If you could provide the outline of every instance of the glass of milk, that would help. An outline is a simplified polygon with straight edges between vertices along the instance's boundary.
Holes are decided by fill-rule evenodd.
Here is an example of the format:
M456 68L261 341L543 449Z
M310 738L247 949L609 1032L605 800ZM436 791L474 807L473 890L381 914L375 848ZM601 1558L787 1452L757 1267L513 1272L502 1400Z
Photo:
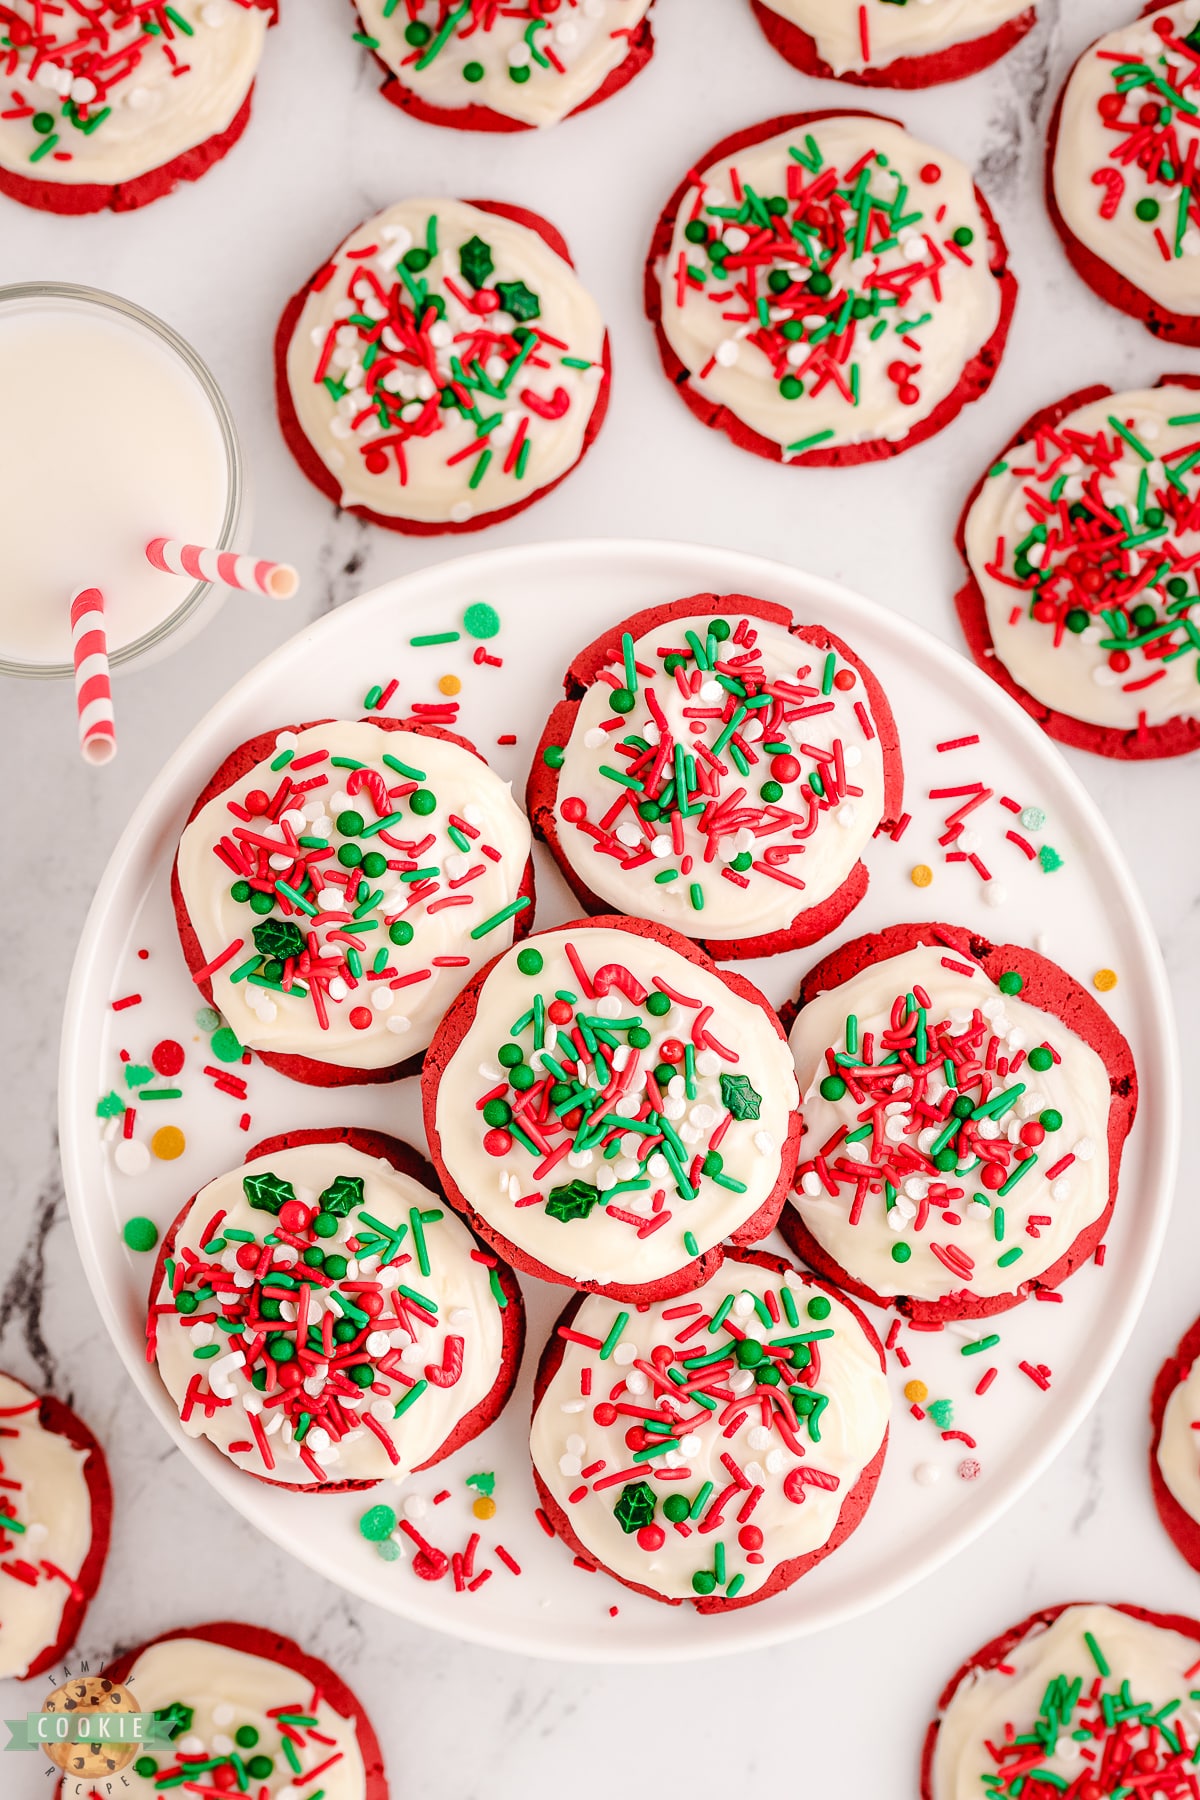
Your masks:
M230 410L210 371L192 348L162 321L123 298L74 284L34 283L0 287L0 675L71 677L70 597L82 587L98 587L104 596L110 662L117 668L185 641L220 606L225 590L154 569L145 556L146 543L161 536L222 550L239 548L245 495L241 451Z

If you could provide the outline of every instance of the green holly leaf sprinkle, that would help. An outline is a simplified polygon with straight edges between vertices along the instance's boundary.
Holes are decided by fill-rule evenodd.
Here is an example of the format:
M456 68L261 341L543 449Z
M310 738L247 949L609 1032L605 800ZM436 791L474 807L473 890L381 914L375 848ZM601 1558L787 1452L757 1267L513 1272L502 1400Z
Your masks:
M614 1515L625 1533L633 1534L653 1522L657 1503L655 1492L647 1482L641 1481L623 1487L614 1507Z
M269 1170L260 1174L243 1178L243 1188L250 1207L277 1214L283 1204L296 1198L292 1184L278 1177Z
M364 1198L364 1181L361 1177L340 1176L320 1194L319 1203L321 1209L340 1217L346 1217L353 1208L362 1205Z
M500 297L502 309L520 323L539 317L541 312L540 299L521 281L496 283L496 290Z
M191 1731L195 1711L181 1701L176 1701L153 1712L153 1719L164 1735L172 1740L181 1734Z
M477 290L483 287L495 267L491 246L475 234L460 247L459 256L460 267L463 277Z
M600 1201L600 1194L598 1188L577 1178L565 1185L552 1189L547 1200L546 1211L549 1216L564 1222L576 1219L585 1219Z
M253 928L254 944L262 955L283 961L297 957L303 953L305 946L304 938L298 926L292 921L271 917Z
M761 1097L745 1075L722 1073L720 1077L720 1089L723 1103L736 1120L757 1120L761 1115Z

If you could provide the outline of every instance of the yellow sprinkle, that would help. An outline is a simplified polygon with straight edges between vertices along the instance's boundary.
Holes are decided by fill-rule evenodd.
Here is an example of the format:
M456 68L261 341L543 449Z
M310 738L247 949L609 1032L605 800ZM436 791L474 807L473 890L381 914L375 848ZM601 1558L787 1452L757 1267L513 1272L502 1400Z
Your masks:
M441 693L448 696L457 695L461 690L462 684L460 678L451 674L447 674L438 681L438 688Z
M1118 976L1112 969L1102 968L1093 975L1093 985L1098 991L1107 992L1114 988L1118 982Z
M913 1380L906 1384L904 1391L904 1398L911 1403L921 1405L928 1397L928 1386L920 1380Z
M186 1139L182 1130L174 1126L165 1126L158 1129L152 1136L150 1146L154 1156L161 1160L168 1161L177 1159L183 1152L186 1146Z
M480 1496L473 1503L472 1510L475 1517L480 1520L490 1520L495 1514L497 1509L495 1500L488 1496Z
M929 865L919 864L912 868L910 878L913 885L917 887L927 887L932 883L933 873Z

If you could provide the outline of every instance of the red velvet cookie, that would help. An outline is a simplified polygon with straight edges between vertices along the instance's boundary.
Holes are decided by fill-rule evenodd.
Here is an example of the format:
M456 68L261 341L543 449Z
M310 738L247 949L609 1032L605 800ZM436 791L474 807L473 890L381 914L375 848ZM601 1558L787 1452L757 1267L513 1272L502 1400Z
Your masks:
M1200 390L1200 376L1163 375L1152 390L1118 394L1097 383L1033 414L974 488L959 521L956 542L969 576L955 598L960 623L977 663L1056 740L1121 760L1143 760L1183 754L1200 747L1200 689L1187 620L1200 601L1184 544L1200 485L1185 461L1200 444L1200 404L1183 393L1172 403L1171 390ZM1111 510L1118 493L1137 516L1135 530L1146 539L1132 554L1123 543L1129 532ZM1069 461L1074 506L1049 526L1064 467ZM1019 653L1022 673L1039 686L1034 694L1008 665ZM1164 477L1146 482L1147 459L1163 465ZM1175 474L1162 458L1180 462L1185 474ZM1076 716L1071 705L1106 717ZM1114 612L1121 616L1121 636L1114 637ZM1137 431L1144 417L1149 444Z
M1048 211L1076 274L1107 304L1140 320L1155 335L1178 344L1200 346L1200 278L1194 258L1200 254L1200 234L1194 222L1193 159L1172 160L1181 130L1184 140L1200 82L1198 19L1187 0L1151 0L1139 18L1095 41L1077 61L1056 103L1050 125L1045 181ZM1149 102L1138 99L1153 84L1158 111L1152 119L1142 116ZM1119 72L1133 65L1148 68L1146 81L1131 82Z
M843 12L856 15L854 64L836 67L823 57L817 39L768 0L750 0L753 11L768 41L787 61L806 75L874 88L918 89L963 79L991 66L1009 53L1037 22L1033 4L977 36L929 51L895 55L883 51L888 60L874 61L882 52L872 38L871 21L859 0L837 0ZM880 18L878 6L868 10Z
M192 1769L185 1781L224 1791L237 1791L252 1758L288 1771L303 1790L321 1768L332 1770L348 1800L388 1800L389 1790L383 1756L375 1731L358 1698L332 1668L280 1633L258 1626L227 1620L167 1631L105 1663L105 1679L125 1685L142 1709L157 1714L170 1740L149 1743L138 1758L154 1765L154 1774L138 1772L138 1763L121 1780L153 1794L159 1770L178 1786L178 1773ZM254 1793L276 1792L279 1776L268 1788L258 1770L249 1770ZM242 1655L275 1666L276 1673L259 1668L249 1683ZM56 1790L63 1800L78 1784L69 1774ZM352 1774L346 1764L351 1757L360 1765ZM223 1748L233 1738L236 1749Z
M938 433L991 384L1003 353L1018 290L1000 230L963 164L875 114L842 110L788 114L734 134L701 156L670 199L656 226L645 270L645 308L657 337L664 372L694 415L746 451L793 466L846 466L893 457ZM882 251L867 247L872 218L890 221ZM849 185L858 205L829 207L829 196ZM894 296L901 316L881 301Z
M0 121L0 192L32 208L67 215L132 211L167 196L181 183L196 181L228 153L248 125L264 27L277 23L278 0L178 0L173 19L164 18L148 36L127 0L104 0L87 14L96 30L80 30L72 9L47 9L31 0L16 0L5 12L11 53L5 72L13 104ZM47 76L56 73L62 85L54 91ZM238 96L231 117L229 93ZM30 80L35 58L39 79ZM74 179L93 172L96 179Z
M147 1332L149 1350L191 1436L201 1435L258 1481L309 1493L365 1488L436 1464L485 1431L504 1407L516 1379L524 1340L524 1307L513 1273L442 1210L437 1173L411 1146L376 1131L345 1129L290 1131L248 1150L242 1170L212 1182L188 1200L162 1241L151 1284ZM280 1319L273 1334L248 1325L247 1352L196 1363L193 1339L221 1344L200 1294L213 1290L220 1319L243 1324L251 1314ZM301 1353L295 1321L281 1315L279 1289L293 1285L295 1268L315 1267L312 1277L296 1289L309 1327ZM378 1397L365 1413L351 1403L368 1384ZM304 1415L312 1421L300 1446L293 1427ZM268 1252L262 1244L269 1230L283 1246ZM242 1270L254 1270L253 1285L237 1282ZM341 1297L332 1311L323 1298L331 1290ZM246 1404L259 1391L267 1397L263 1406ZM286 1425L276 1434L271 1421L281 1414Z
M514 516L555 488L582 460L597 436L607 411L612 374L609 338L595 303L577 278L566 241L537 213L495 200L400 202L361 224L286 305L275 338L276 403L283 436L302 472L335 505L385 529L420 536L477 531Z
M889 1404L882 1344L862 1312L842 1295L774 1255L734 1248L723 1268L685 1304L621 1312L612 1300L578 1294L566 1307L547 1342L535 1379L531 1450L539 1500L556 1533L578 1558L653 1599L677 1606L687 1599L702 1613L725 1612L758 1603L791 1586L843 1543L863 1520L887 1454ZM673 1440L678 1447L650 1458L646 1453ZM666 1379L675 1370L684 1385Z
M522 1272L638 1305L689 1292L720 1270L723 1241L751 1244L774 1228L790 1184L800 1127L794 1071L778 1019L762 994L741 976L718 968L693 943L660 925L603 915L545 932L495 959L470 982L447 1012L427 1056L422 1086L426 1136L447 1197L489 1245Z
M555 18L554 10L529 0L475 11L469 18L450 0L395 11L382 0L357 0L356 13L385 79L381 91L386 99L420 121L463 131L511 133L549 125L590 109L621 91L652 58L654 43L649 13L654 0L599 0L601 5L569 10Z
M110 1540L112 1493L105 1456L98 1442L80 1418L53 1395L40 1396L12 1376L0 1372L0 1478L6 1522L0 1526L0 1676L28 1679L56 1666L77 1641L87 1609L101 1579Z
M1200 1572L1200 1519L1185 1506L1167 1479L1167 1468L1171 1469L1176 1488L1192 1483L1200 1450L1200 1434L1192 1429L1190 1414L1200 1411L1192 1400L1191 1379L1200 1351L1200 1319L1186 1332L1174 1354L1164 1363L1153 1385L1150 1408L1152 1438L1149 1457L1152 1490L1161 1523L1180 1553L1191 1566ZM1173 1416L1167 1419L1169 1405Z
M756 958L814 943L841 923L867 891L868 873L861 856L879 827L895 822L902 809L903 771L896 724L880 683L852 649L822 626L797 624L784 607L739 595L704 594L640 612L611 628L574 658L532 761L526 797L528 815L579 901L591 914L617 910L680 930L716 959Z
M226 758L193 805L172 870L172 897L184 957L201 994L224 1013L238 1036L268 1067L308 1085L333 1086L391 1081L418 1072L430 1037L464 969L478 968L497 942L522 937L533 923L534 873L527 820L469 740L421 720L376 716L357 723L326 721L279 728L244 742ZM306 921L332 917L294 898L315 869L318 879L366 881L381 941L353 929L366 899L358 898L351 917L341 908L324 934ZM324 795L339 802L308 826L283 886L264 833L296 808L314 808ZM288 1022L288 1036L271 1032L275 1019L241 1001L271 959L281 965L263 991L279 996L289 980L311 1004ZM193 909L215 871L229 886L232 915L221 891L203 939ZM353 1036L326 1051L319 1002L331 1026L343 1015ZM331 747L351 752L344 794L332 786ZM375 739L377 733L400 733L394 757ZM377 976L364 968L386 945L388 962ZM384 1007L373 996L385 978L394 999ZM389 1062L391 1041L416 1048ZM246 952L259 964L236 981ZM369 1008L359 998L364 978L373 998ZM359 854L363 842L384 846Z
M1018 1783L1029 1800L1062 1793L1074 1800L1100 1800L1118 1794L1186 1795L1192 1783L1195 1734L1178 1711L1194 1686L1200 1624L1189 1618L1122 1603L1075 1602L1039 1610L977 1651L948 1682L925 1738L921 1766L921 1800L952 1800L975 1781L982 1791L1009 1793Z
M791 1019L805 1119L793 1204L785 1209L780 1229L800 1257L851 1293L925 1323L987 1316L1009 1309L1037 1290L1054 1289L1091 1257L1108 1227L1116 1197L1122 1147L1137 1109L1137 1079L1130 1047L1102 1006L1054 962L1020 945L996 945L964 928L930 923L901 925L850 941L806 974ZM956 1087L947 1086L947 1065L956 1070Z

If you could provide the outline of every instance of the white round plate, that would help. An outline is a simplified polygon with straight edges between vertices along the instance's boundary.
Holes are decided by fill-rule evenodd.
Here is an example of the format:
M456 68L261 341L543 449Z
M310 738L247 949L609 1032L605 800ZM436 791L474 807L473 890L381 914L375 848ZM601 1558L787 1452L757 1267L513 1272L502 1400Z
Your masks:
M303 631L239 682L177 750L138 807L101 880L80 944L67 1003L60 1085L62 1150L72 1221L98 1306L143 1399L217 1491L279 1544L350 1591L411 1619L495 1647L552 1657L618 1661L699 1658L808 1634L879 1604L950 1558L1018 1497L1084 1418L1121 1353L1143 1302L1166 1222L1178 1143L1178 1059L1160 952L1130 877L1099 813L1054 747L1011 701L964 658L902 619L830 582L739 553L666 543L595 540L487 552L430 567L363 596ZM1103 1267L1086 1266L1064 1286L1062 1304L1027 1304L984 1327L920 1334L905 1325L889 1360L895 1406L887 1464L873 1505L853 1538L801 1583L769 1601L718 1617L654 1603L582 1568L538 1526L526 1448L531 1369L565 1291L527 1281L531 1339L519 1390L487 1435L409 1486L430 1504L418 1527L446 1553L481 1535L473 1567L493 1574L472 1592L417 1578L408 1557L386 1562L356 1528L364 1508L394 1491L309 1497L260 1484L184 1432L144 1352L144 1309L152 1258L126 1250L120 1228L130 1215L151 1215L162 1229L190 1194L267 1135L295 1126L371 1124L421 1141L417 1083L331 1091L297 1086L255 1063L233 1071L248 1083L245 1103L213 1087L209 1043L175 936L167 874L188 806L231 747L274 724L357 714L370 687L399 678L392 713L435 699L444 674L462 678L460 727L521 792L530 753L572 653L626 613L702 591L755 594L832 628L868 660L889 694L901 729L910 824L898 845L880 837L869 849L870 893L839 934L841 939L903 919L937 918L1043 948L1084 983L1104 967L1121 977L1104 1001L1132 1043L1140 1072L1142 1108L1126 1150L1120 1197ZM123 1087L121 1052L138 1064L164 1036L186 1047L179 1100L138 1105L133 1137L143 1143L160 1124L183 1127L188 1147L178 1162L153 1159L141 1175L120 1174L96 1111L98 1096ZM946 863L937 839L957 799L930 800L929 789L982 782L994 795L967 820L1003 903L990 905L971 862ZM473 641L411 649L410 637L459 629L466 605L482 599L497 607L503 629L486 647L504 666L475 663ZM743 967L778 1005L816 954L800 952ZM572 916L567 888L539 850L537 924L546 927ZM941 1426L913 1416L902 1389L917 1378L956 1414ZM476 1522L467 1475L494 1472L496 1517ZM1057 851L1063 865L1048 873L1005 835L1008 829ZM1000 806L1001 796L1046 812L1040 832ZM990 1328L1001 1340L986 1352L962 1354ZM915 887L909 871L922 862L934 871L931 886ZM1019 1365L1050 1370L1045 1391ZM973 1392L988 1367L998 1371L982 1399ZM522 1569L518 1578L494 1552L498 1542ZM939 752L937 743L978 736L981 742Z

